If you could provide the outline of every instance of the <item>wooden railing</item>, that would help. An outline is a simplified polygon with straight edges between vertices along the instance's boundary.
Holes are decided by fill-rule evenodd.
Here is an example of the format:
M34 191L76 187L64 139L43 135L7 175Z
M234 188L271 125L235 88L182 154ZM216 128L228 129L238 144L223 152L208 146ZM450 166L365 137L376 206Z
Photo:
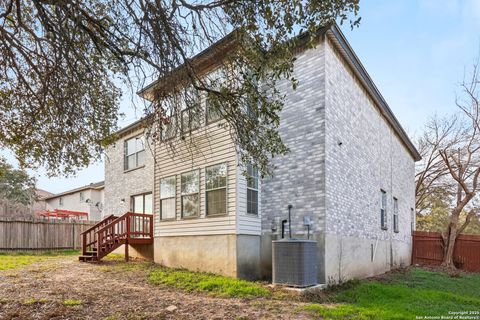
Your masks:
M101 221L90 228L81 233L82 241L82 253L85 255L88 251L92 251L98 247L97 245L97 241L96 232L101 228L110 223L114 220L118 218L114 215L110 215L106 217Z
M128 244L147 244L152 243L153 239L153 215L149 214L136 213L132 212L126 212L123 216L119 217L110 216L97 225L88 230L83 234L84 254L87 252L87 247L91 246L95 252L96 260L99 260L123 244L127 244L125 247L125 258L128 259ZM95 239L91 239L92 231Z

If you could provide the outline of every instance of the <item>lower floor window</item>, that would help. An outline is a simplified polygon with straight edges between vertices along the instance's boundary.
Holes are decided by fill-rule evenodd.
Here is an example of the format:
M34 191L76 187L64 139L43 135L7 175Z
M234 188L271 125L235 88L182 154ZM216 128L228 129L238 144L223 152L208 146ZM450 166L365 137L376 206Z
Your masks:
M248 163L247 168L247 177L246 175L247 181L247 214L253 214L258 215L258 171L256 167Z
M256 190L251 189L247 189L247 213L252 214L258 215L258 191Z
M131 198L131 209L134 213L151 214L152 214L153 210L152 195L151 193L146 193L148 194L144 194L133 196Z
M199 215L199 170L195 170L181 175L181 205L182 217L191 217Z
M152 193L148 193L146 194L137 195L131 197L131 204L132 208L131 208L134 213L145 214L152 214L153 210ZM149 225L145 224L145 220L140 216L132 216L130 222L130 230L132 233L129 237L141 237L145 236L145 234L149 229Z
M205 176L206 184L206 214L209 215L227 214L227 163L217 165L211 166L206 168L206 178Z
M176 197L175 199L176 193L176 179L175 175L170 177L162 178L160 181L160 212L161 220L170 219L175 219L176 215Z

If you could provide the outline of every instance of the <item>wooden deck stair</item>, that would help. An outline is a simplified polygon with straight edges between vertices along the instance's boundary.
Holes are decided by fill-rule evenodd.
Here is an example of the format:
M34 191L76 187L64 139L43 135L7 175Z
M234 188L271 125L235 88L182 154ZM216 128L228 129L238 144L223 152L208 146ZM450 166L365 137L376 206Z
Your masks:
M101 221L81 234L82 240L82 254L79 258L80 261L89 262L99 261L104 257L125 243L125 258L128 262L128 244L153 244L153 215L128 212L119 217L112 215L106 217Z

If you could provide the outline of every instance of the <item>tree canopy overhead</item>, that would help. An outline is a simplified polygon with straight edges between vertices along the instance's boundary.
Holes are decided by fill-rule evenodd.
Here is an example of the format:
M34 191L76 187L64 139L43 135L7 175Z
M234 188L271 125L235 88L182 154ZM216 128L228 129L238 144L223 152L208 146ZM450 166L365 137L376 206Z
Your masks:
M312 37L319 26L335 21L349 21L352 26L358 24L359 0L269 0L255 1L221 0L192 1L182 0L84 0L61 1L39 0L0 0L0 145L13 151L23 167L44 166L50 174L68 174L98 158L116 126L119 115L120 82L135 90L141 88L145 81L155 80L184 65L187 86L206 93L219 107L220 112L232 130L232 137L238 142L242 160L256 163L263 174L270 173L268 158L288 152L277 131L283 98L274 88L278 79L289 79L295 85L292 75L293 58L291 37L304 32ZM222 38L233 30L238 30L246 40L225 63L228 69L237 71L234 82L215 86L205 83L188 59ZM145 117L153 119L149 125L157 130L165 125L178 106L177 99L189 100L176 86L171 92L158 94L152 104L145 107Z

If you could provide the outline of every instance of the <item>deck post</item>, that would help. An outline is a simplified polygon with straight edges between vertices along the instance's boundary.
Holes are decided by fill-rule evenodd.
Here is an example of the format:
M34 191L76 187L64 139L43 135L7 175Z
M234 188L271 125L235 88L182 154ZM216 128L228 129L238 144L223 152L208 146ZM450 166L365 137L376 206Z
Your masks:
M130 216L128 213L126 216L126 233L125 250L125 261L128 262L129 260L129 246L130 228Z

